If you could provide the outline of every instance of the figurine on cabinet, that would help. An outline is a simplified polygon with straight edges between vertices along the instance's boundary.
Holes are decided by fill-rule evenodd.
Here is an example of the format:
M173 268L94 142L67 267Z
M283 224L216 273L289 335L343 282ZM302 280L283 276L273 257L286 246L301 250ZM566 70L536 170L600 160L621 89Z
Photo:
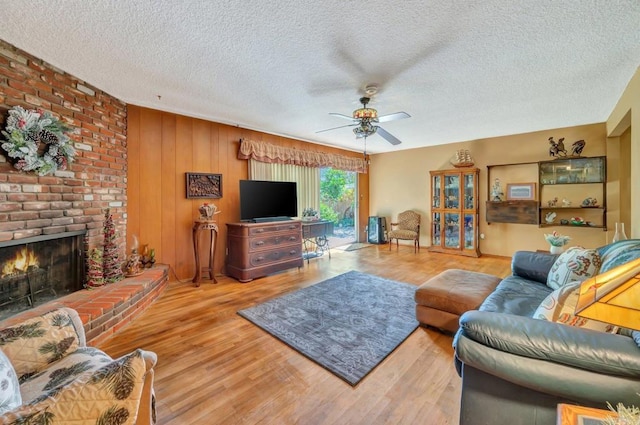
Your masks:
M581 205L583 208L587 208L592 207L590 208L597 207L598 202L596 198L588 197L583 200Z
M552 136L548 140L550 145L549 150L549 155L553 157L567 157L567 152L564 146L564 138L560 138L557 143Z
M578 140L572 144L572 149L571 156L579 157L581 154L586 144L587 143L583 140Z
M558 198L556 197L554 197L554 198L548 201L547 200L548 206L549 207L556 207L558 202Z
M554 223L555 220L557 216L558 215L554 212L548 212L545 216L545 221L547 224L551 224Z
M562 201L562 206L566 208L569 207L571 207L572 203L571 201L565 198Z
M503 197L504 197L504 193L501 188L500 181L498 178L496 178L492 187L491 194L491 201L494 202L501 202Z

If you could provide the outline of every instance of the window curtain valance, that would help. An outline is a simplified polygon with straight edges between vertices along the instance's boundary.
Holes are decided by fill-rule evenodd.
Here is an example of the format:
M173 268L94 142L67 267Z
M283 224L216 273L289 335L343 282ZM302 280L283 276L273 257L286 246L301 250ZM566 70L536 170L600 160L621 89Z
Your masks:
M367 173L367 167L364 158L358 158L337 154L326 153L274 145L269 143L242 139L240 145L238 156L239 159L251 159L262 162L269 163L292 164L301 166L321 168L324 167L330 167L336 169L361 173Z

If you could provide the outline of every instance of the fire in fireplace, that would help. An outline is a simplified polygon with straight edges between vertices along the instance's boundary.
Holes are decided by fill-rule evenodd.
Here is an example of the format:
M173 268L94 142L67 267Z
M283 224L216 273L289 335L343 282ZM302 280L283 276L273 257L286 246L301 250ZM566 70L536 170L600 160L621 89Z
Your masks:
M84 274L84 261L83 242L85 231L80 232L70 232L9 241L0 243L0 320L28 309L74 292L83 288Z
M0 278L3 278L18 275L22 273L26 273L30 267L39 268L39 263L37 257L32 250L25 246L17 252L15 258L12 260L6 261L2 269L2 273L0 274Z

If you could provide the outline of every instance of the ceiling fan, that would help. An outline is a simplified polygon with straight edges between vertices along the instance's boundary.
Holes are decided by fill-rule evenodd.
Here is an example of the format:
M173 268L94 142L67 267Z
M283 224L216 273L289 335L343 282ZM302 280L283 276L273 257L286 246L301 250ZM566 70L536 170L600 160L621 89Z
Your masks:
M379 116L376 109L366 107L371 98L365 96L359 99L363 107L353 111L352 116L348 116L340 113L330 113L330 115L346 119L353 122L350 124L341 126L318 131L315 133L319 133L347 127L354 127L353 130L357 138L366 138L376 133L393 145L399 145L401 141L381 127L375 124L411 117L407 112L400 112Z

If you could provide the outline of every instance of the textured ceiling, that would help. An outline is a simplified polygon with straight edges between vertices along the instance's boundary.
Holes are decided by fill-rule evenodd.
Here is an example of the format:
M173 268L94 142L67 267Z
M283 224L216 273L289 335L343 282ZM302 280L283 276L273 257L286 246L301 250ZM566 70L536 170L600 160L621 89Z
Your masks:
M394 147L376 134L367 139L367 151L373 153L605 121L640 62L640 0L510 0L456 1L254 0L172 0L34 0L26 1L0 0L0 38L119 98L125 102L353 150L363 149L349 127L319 134L315 131L350 123L327 113L334 112L350 115L367 84L376 84L381 88L370 104L382 115L404 110L413 117L381 125L404 143Z

